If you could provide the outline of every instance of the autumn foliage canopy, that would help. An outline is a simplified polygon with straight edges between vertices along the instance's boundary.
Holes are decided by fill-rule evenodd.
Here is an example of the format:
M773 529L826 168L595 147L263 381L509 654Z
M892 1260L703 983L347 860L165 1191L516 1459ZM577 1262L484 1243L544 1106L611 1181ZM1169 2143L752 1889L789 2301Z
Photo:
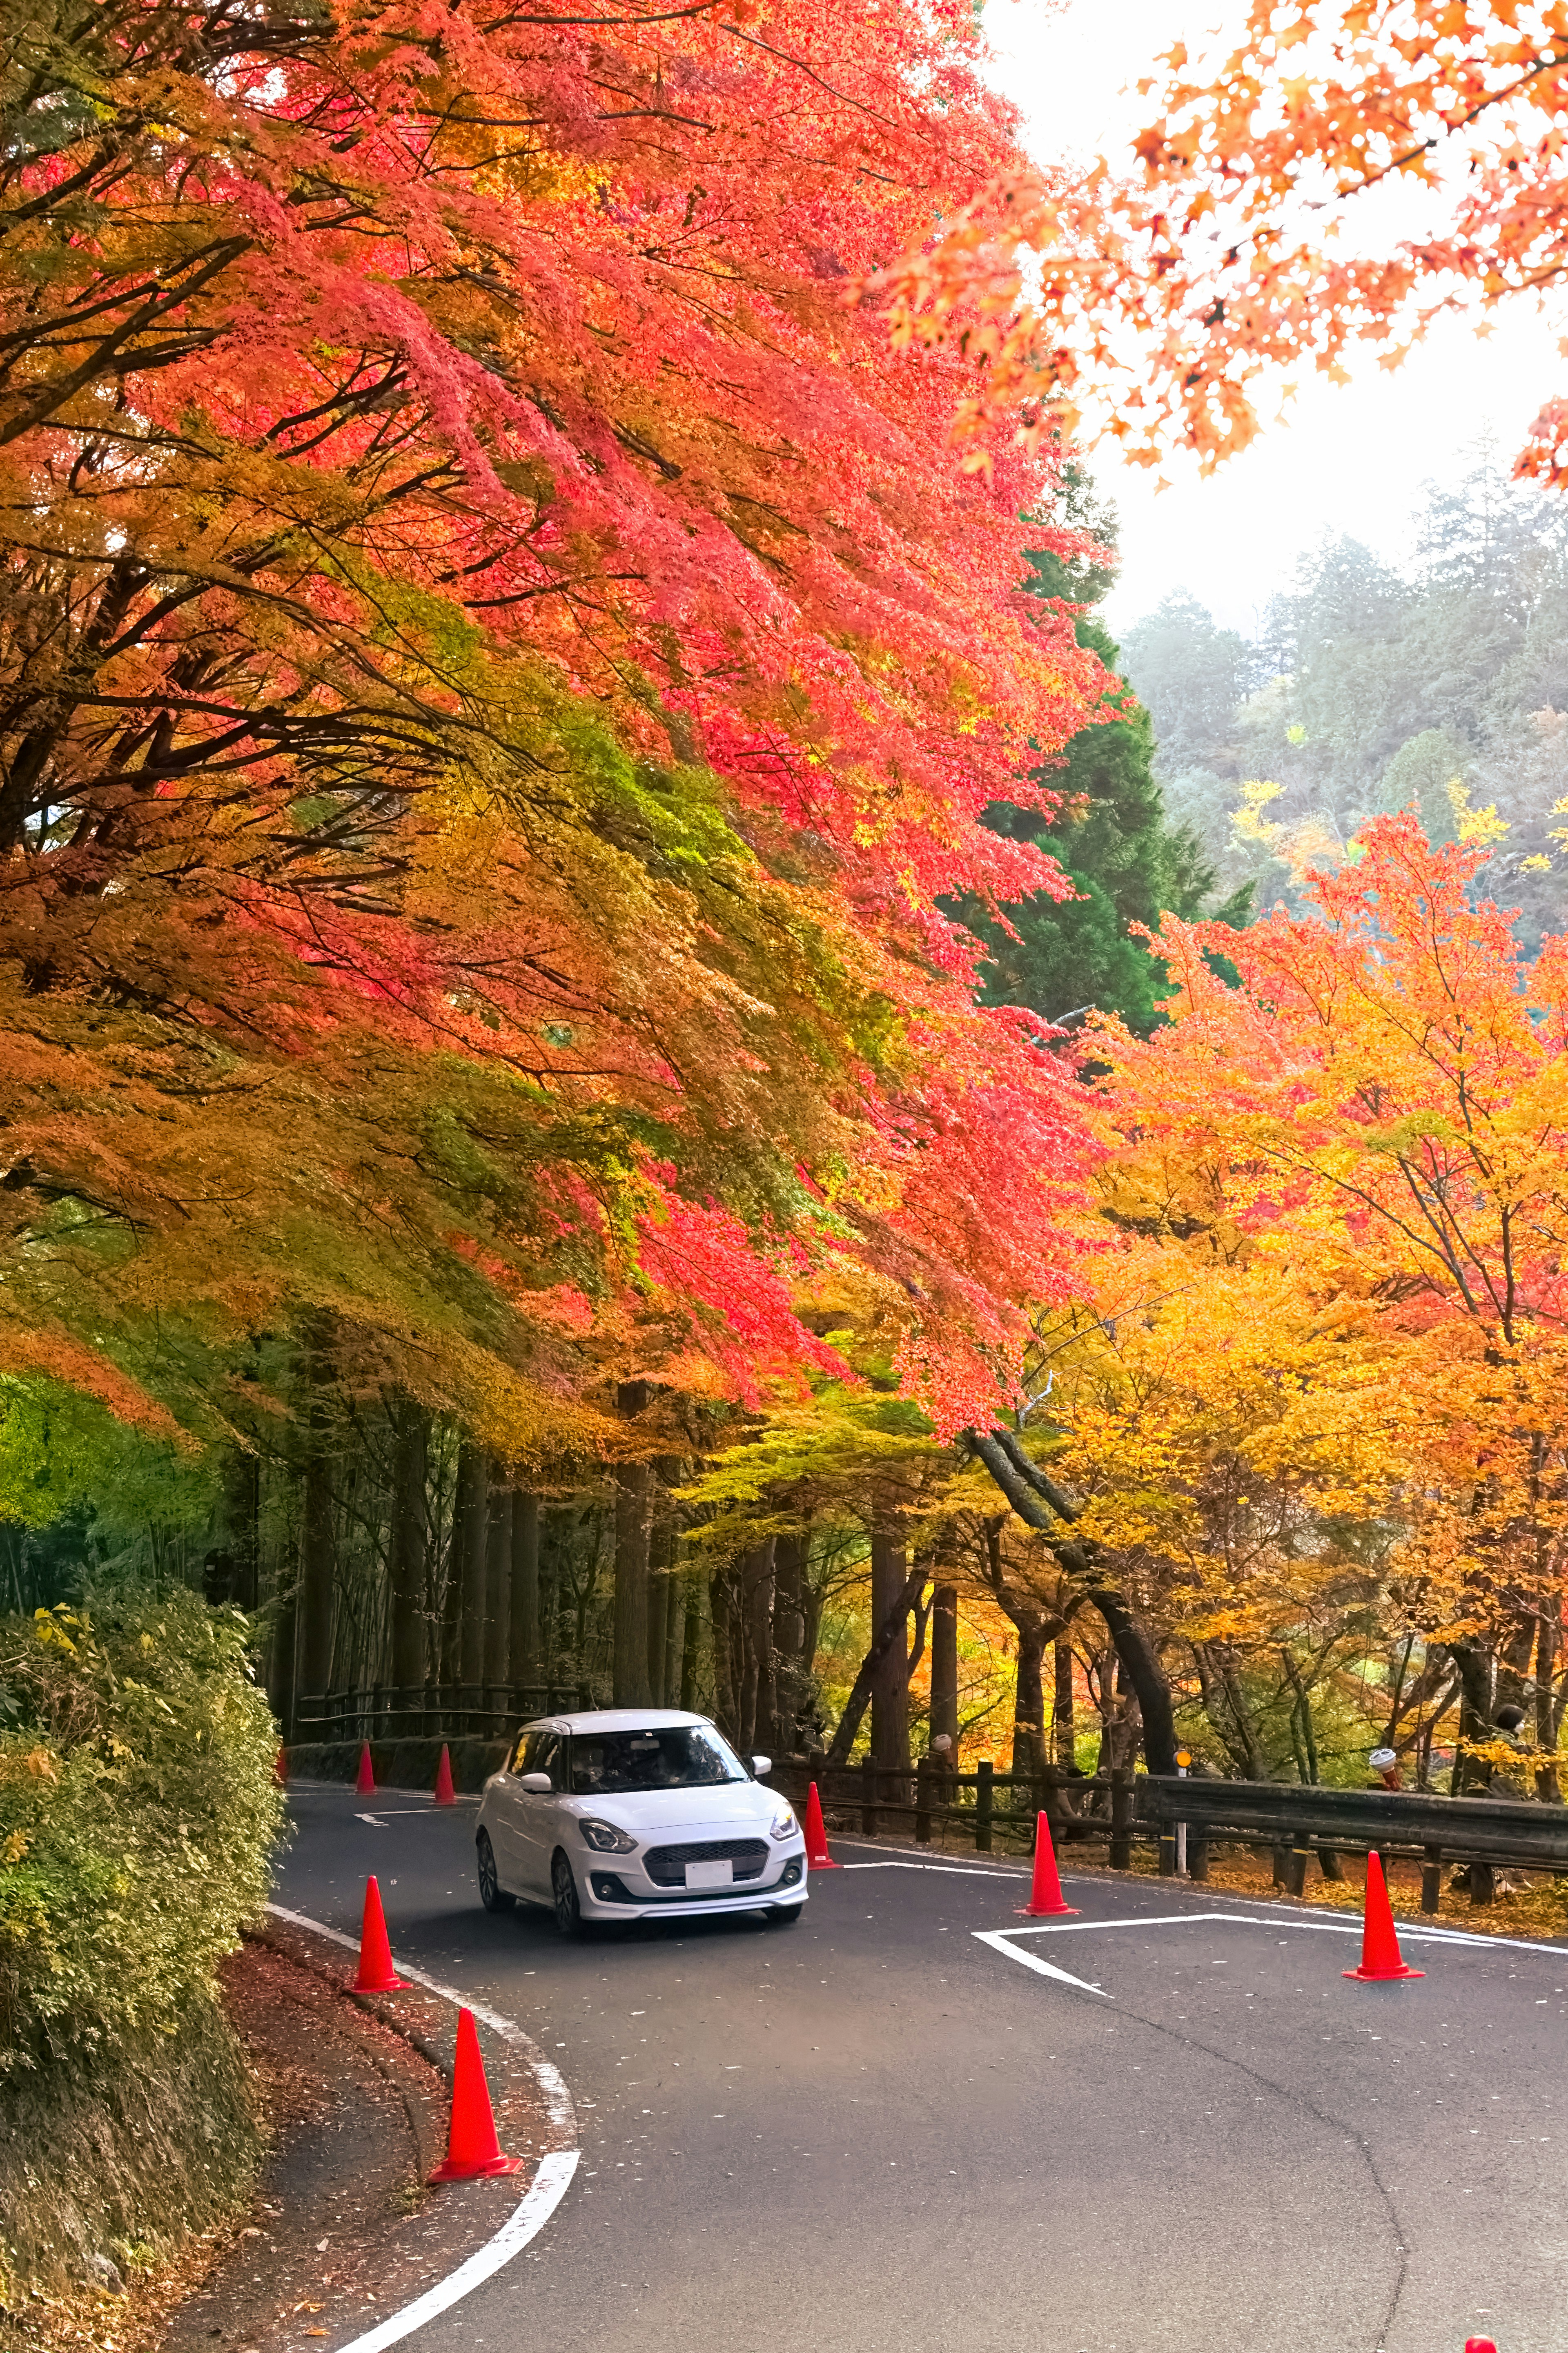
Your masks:
M1028 1018L973 1006L972 943L937 902L1068 889L1047 855L977 823L992 798L1050 798L1021 779L1080 724L1103 676L1058 609L1021 593L1026 543L1073 553L1076 534L1052 520L1054 450L966 476L949 448L957 363L889 349L885 322L844 292L1018 163L1005 111L980 83L967 5L612 9L588 16L395 0L330 13L310 0L31 0L9 17L6 153L0 172L0 1198L5 1203L0 1364L63 1377L153 1421L176 1402L194 1346L326 1314L376 1374L466 1412L501 1447L590 1431L595 1384L650 1370L721 1396L837 1358L797 1314L803 1281L833 1268L945 1426L1006 1388L1030 1302L1064 1280L1061 1212L1083 1162L1070 1084Z

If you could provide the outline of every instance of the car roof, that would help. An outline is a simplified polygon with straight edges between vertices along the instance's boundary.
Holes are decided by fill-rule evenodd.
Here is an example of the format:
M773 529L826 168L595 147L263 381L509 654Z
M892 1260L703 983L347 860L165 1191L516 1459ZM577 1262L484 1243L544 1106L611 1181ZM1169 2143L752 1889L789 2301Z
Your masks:
M626 1708L584 1712L541 1718L523 1728L574 1733L616 1732L679 1728L711 1725L709 1718L679 1710Z

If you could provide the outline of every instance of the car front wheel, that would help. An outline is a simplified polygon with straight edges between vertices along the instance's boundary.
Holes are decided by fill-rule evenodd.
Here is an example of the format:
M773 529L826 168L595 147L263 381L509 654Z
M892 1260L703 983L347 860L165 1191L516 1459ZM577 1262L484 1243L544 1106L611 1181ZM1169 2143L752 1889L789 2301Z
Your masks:
M487 1911L493 1913L509 1912L515 1908L516 1897L500 1887L492 1845L487 1831L481 1829L477 1836L477 1867L481 1901Z
M554 1856L552 1867L552 1883L555 1918L562 1936L577 1939L583 1934L583 1922L578 1894L572 1868L565 1855L558 1851Z

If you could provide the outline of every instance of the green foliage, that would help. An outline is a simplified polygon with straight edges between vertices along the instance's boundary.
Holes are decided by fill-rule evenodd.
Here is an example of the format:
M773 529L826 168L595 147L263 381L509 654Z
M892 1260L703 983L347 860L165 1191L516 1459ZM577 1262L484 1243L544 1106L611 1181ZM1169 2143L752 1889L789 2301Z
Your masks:
M1051 850L1077 887L1078 898L1058 902L1044 896L1005 908L1005 924L973 904L965 917L991 953L985 992L989 1002L1027 1005L1053 1021L1092 1006L1117 1013L1141 1032L1155 1026L1166 970L1131 927L1154 927L1167 909L1189 918L1205 911L1215 881L1192 829L1167 824L1163 793L1153 773L1154 738L1150 716L1117 677L1100 706L1103 716L1074 735L1045 780L1068 804L1055 823L1007 803L994 804L984 820L998 834L1040 842ZM1101 594L1110 575L1074 584L1058 559L1036 554L1034 587L1041 594ZM1079 644L1093 650L1114 677L1121 656L1101 624L1081 614L1075 626ZM1245 886L1219 913L1227 923L1245 923L1249 902Z
M110 1514L101 1532L110 1544L152 1521L163 1526L204 1526L213 1512L216 1473L211 1460L118 1420L98 1400L59 1382L0 1376L0 1520L33 1529L49 1528L84 1506L102 1503Z
M270 1852L282 1820L273 1773L276 1733L269 1708L248 1672L249 1624L237 1610L213 1610L188 1593L106 1595L87 1607L0 1619L0 2084L18 2072L77 2062L155 2030L173 2034L184 2012L212 1998L216 1964L266 1898Z

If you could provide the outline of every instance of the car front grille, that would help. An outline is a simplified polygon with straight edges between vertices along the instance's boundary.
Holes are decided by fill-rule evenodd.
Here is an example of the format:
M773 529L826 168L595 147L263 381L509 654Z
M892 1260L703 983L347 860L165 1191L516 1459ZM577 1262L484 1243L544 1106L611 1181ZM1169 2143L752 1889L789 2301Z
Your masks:
M728 1859L733 1862L733 1878L736 1883L760 1878L766 1865L769 1851L764 1841L758 1839L736 1839L657 1847L648 1851L643 1858L645 1869L655 1884L665 1887L684 1887L687 1863Z

